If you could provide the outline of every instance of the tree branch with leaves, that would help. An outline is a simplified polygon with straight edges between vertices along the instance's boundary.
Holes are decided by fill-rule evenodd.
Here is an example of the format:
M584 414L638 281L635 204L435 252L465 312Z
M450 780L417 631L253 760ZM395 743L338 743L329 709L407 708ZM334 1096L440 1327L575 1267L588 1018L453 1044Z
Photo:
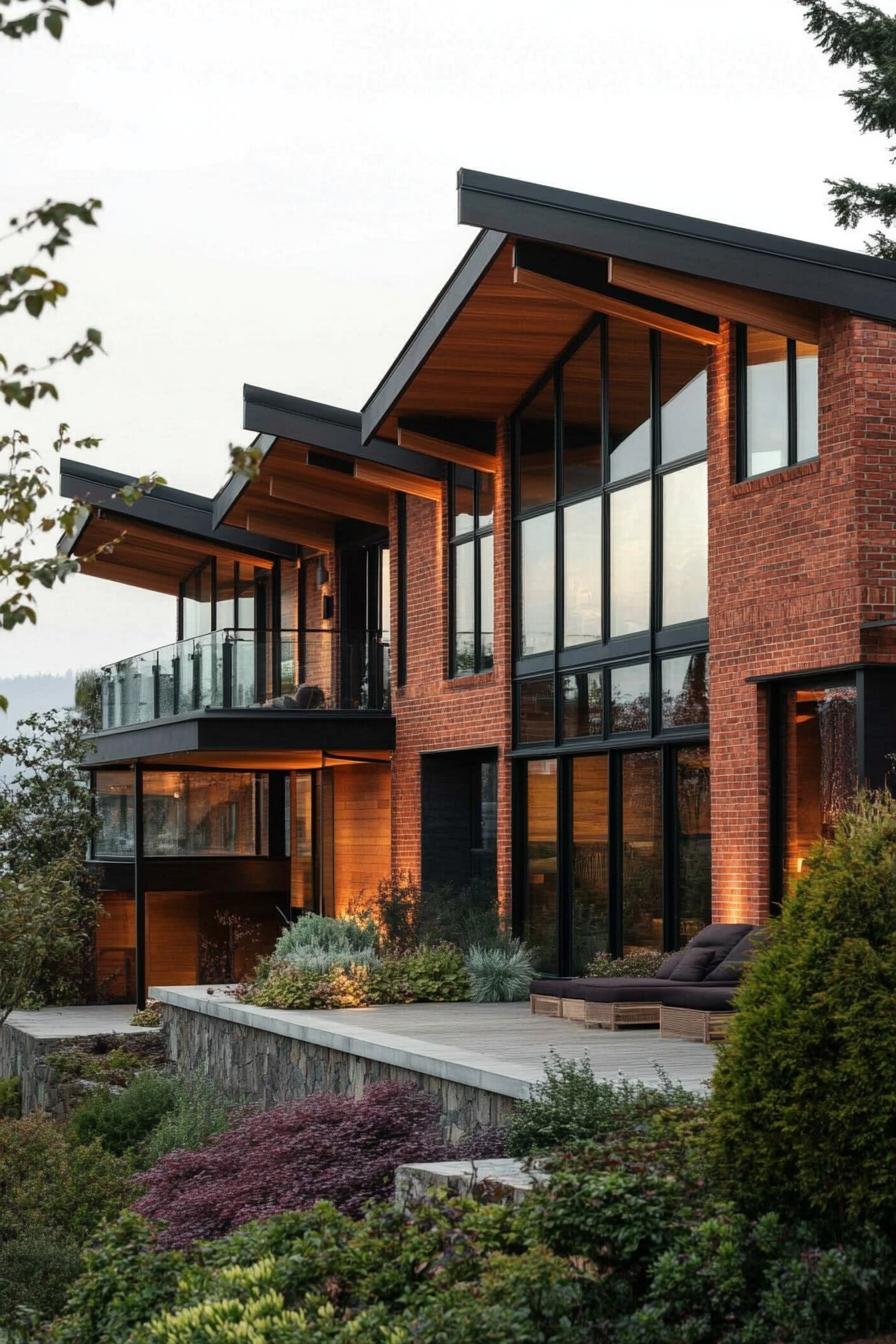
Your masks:
M842 65L859 71L857 86L842 92L862 132L879 132L891 141L896 133L896 17L862 0L845 0L841 11L823 0L796 0L804 12L806 29L833 66ZM896 241L883 232L896 221L896 184L891 182L863 183L851 177L826 179L837 226L853 230L865 219L877 220L883 227L872 232L865 243L866 250L873 255L896 260ZM896 162L896 146L889 149L890 163Z

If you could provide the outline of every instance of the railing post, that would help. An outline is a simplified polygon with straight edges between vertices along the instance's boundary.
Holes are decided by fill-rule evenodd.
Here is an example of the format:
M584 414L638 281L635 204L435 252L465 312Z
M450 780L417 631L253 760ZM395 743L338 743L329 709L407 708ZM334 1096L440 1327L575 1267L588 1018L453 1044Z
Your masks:
M197 641L193 641L192 662L192 707L195 711L200 707L201 691L201 663L202 649Z
M222 708L231 710L233 702L233 680L234 660L233 655L234 647L232 639L225 636L222 649L222 676L223 680L222 693Z
M156 654L152 670L153 688L153 718L160 718L160 672L158 658L158 654Z
M172 659L172 681L173 713L176 715L180 713L180 678L181 663L180 654L175 654Z
M146 1004L146 923L144 871L143 776L142 762L136 761L133 766L134 832L134 854L133 879L135 922L135 968L137 1009L143 1009Z

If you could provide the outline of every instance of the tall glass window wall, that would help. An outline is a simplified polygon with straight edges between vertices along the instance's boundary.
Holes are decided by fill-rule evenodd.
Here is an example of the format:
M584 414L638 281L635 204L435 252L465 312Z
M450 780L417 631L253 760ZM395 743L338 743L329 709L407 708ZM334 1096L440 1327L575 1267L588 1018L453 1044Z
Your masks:
M707 632L707 347L621 319L597 317L526 399L515 419L515 746L521 754L518 783L522 795L518 927L538 948L543 969L579 974L596 953L675 947L710 920Z
M169 857L260 856L267 853L268 835L267 776L249 772L144 770L143 778L144 806L144 853L147 858ZM134 780L130 771L100 770L95 775L95 797L99 828L93 842L93 857L107 859L131 857L134 851Z

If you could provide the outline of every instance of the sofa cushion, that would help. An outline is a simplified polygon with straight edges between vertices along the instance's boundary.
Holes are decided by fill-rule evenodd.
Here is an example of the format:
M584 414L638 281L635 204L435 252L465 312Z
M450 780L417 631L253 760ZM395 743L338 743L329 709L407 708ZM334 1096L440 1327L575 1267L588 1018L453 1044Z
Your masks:
M662 1002L665 1006L689 1008L711 1011L728 1011L733 1009L733 999L737 986L733 983L725 984L719 983L709 984L704 982L691 985L667 985L662 994Z
M727 955L706 977L706 982L738 982L744 967L752 957L757 947L767 935L767 929L761 925L753 929L738 942Z
M615 977L587 978L583 977L578 981L576 989L567 991L567 997L581 998L590 1002L660 1002L662 993L671 982L650 977Z
M701 982L710 971L722 961L724 954L722 949L714 947L697 947L689 945L682 953L669 978L669 982Z
M733 949L737 944L753 930L754 926L750 924L742 923L740 924L711 924L702 929L687 944L687 948L696 947L701 948L712 947L723 951L723 956Z
M683 954L682 950L672 953L665 958L656 972L654 978L659 979L669 979Z
M574 986L578 982L575 977L546 977L530 981L529 991L530 995L536 995L561 998L577 996L569 993L570 986Z

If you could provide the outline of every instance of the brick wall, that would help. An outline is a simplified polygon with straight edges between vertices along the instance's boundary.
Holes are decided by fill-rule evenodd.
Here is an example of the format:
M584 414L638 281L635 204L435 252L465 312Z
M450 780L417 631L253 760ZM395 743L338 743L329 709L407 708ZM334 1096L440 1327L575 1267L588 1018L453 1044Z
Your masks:
M896 455L896 331L843 313L829 313L823 321L819 355L819 459L751 481L736 483L732 332L716 350L710 371L709 528L709 609L714 919L762 921L768 910L768 829L769 795L766 691L747 678L856 662L863 658L896 661L893 633L862 634L861 623L872 616L896 614L896 558L894 554Z
M406 685L393 685L393 708L396 719L396 745L392 773L392 857L394 867L420 874L420 752L493 747L498 748L498 809L497 866L499 899L510 909L510 766L506 756L511 740L510 517L510 475L505 426L499 426L498 450L499 466L495 482L495 634L494 667L491 672L455 679L448 678L448 514L445 496L441 505L407 496L407 618ZM393 605L391 630L398 632L398 559L396 510L393 502L390 521Z

